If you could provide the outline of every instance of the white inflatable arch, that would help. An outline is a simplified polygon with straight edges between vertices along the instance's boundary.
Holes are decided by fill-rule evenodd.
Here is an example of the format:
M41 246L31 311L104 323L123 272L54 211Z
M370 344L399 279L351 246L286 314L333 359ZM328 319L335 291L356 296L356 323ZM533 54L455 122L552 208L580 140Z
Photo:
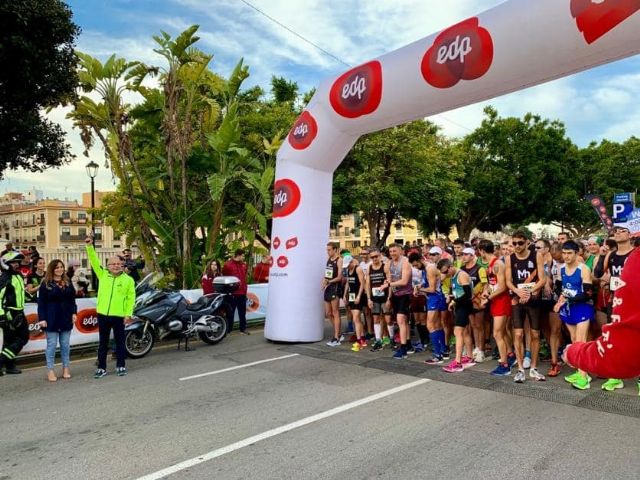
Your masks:
M640 0L510 0L494 8L348 71L321 84L308 106L295 123L277 156L272 238L273 264L270 273L269 294L265 336L269 340L292 342L314 342L323 339L324 310L321 286L326 258L325 247L328 240L333 172L361 135L515 91L639 53L640 43ZM566 98L567 108L571 109L571 98Z

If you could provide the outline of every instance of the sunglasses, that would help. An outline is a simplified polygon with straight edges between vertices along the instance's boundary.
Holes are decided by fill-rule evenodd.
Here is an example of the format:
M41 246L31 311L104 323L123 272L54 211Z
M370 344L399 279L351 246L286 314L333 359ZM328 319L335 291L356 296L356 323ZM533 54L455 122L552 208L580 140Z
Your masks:
M545 248L546 247L539 246L535 246L535 250L541 250Z
M375 259L380 257L380 255L370 255L371 260L372 259Z
M513 244L513 246L524 246L526 243L526 241L516 241L512 242Z
M440 254L436 253L430 253L427 255L432 256L437 256Z

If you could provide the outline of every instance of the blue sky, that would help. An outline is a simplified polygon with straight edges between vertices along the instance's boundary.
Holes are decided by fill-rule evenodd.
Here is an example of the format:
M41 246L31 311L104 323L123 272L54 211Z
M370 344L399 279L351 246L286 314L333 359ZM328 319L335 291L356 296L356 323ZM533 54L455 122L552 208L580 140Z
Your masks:
M283 76L298 83L302 91L307 91L325 78L348 68L343 64L356 65L440 30L460 20L500 4L504 0L449 0L445 2L433 0L356 0L348 2L335 0L295 2L288 0L248 0L258 9L341 60L337 61L239 0L75 0L70 2L75 22L83 28L78 43L78 49L104 59L113 53L131 60L159 63L161 59L154 53L152 36L163 30L175 35L191 24L200 24L200 48L214 55L213 70L226 76L241 56L250 67L251 76L244 86L259 84L267 88L272 75ZM501 115L520 116L529 111L565 122L570 137L580 146L605 138L623 140L640 132L640 57L637 56L530 89L433 117L447 135L461 136L478 127L485 104L495 105ZM89 188L84 166L90 160L83 156L79 135L64 118L65 110L59 109L50 114L68 133L68 140L78 158L68 166L40 174L24 172L9 172L0 184L0 194L6 191L22 191L35 187L44 191L46 196L77 198ZM110 190L114 188L110 173L101 167L97 180L97 189ZM103 165L102 153L96 148L89 157Z

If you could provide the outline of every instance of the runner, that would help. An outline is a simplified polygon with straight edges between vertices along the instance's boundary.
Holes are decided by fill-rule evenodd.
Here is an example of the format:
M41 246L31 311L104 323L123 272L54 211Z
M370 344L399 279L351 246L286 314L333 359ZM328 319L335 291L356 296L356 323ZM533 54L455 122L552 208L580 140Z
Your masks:
M373 319L373 325L376 341L371 351L377 351L382 350L384 345L390 345L394 330L391 319L391 315L390 306L388 302L388 295L389 285L387 281L380 250L376 248L371 248L370 253L371 262L366 277L366 291L368 295L368 305L372 313ZM389 335L385 336L382 335L383 325L381 322L381 316L384 316L385 321Z
M525 382L524 357L524 320L529 319L531 327L531 367L529 375L533 380L544 381L545 377L537 371L540 336L540 312L539 303L540 293L545 284L544 269L544 260L542 255L530 250L528 237L523 231L516 231L512 236L512 241L514 253L505 259L506 277L507 286L512 293L512 318L514 330L514 343L516 356L518 364L518 371L513 379L517 383Z
M414 343L413 347L416 352L423 352L429 336L427 328L426 294L419 289L422 284L425 277L425 265L419 253L415 252L409 255L409 261L412 266L412 282L413 292L411 302L411 312L415 322L415 326L419 337L419 341Z
M475 365L475 363L469 356L463 356L463 345L469 353L472 351L472 340L469 328L469 318L473 310L472 301L472 287L471 280L468 274L462 270L455 267L450 260L439 260L437 267L441 274L451 279L452 298L448 308L455 311L454 324L454 333L456 341L456 352L455 359L442 369L446 372L451 373L462 372L464 369Z
M621 282L620 278L626 262L633 249L630 232L628 228L617 226L614 229L614 239L617 245L617 250L608 252L604 259L604 274L600 279L601 288L606 289L611 293L607 307L607 323L611 323L614 293L621 286ZM610 391L623 388L625 383L620 379L608 379L602 386L603 390ZM640 383L638 387L640 394Z
M357 259L347 256L342 259L347 264L346 286L343 299L345 303L349 305L350 315L355 328L356 340L353 344L351 350L357 353L362 349L367 347L367 342L365 336L364 326L361 319L361 313L367 301L365 290L365 277Z
M498 366L491 373L492 375L499 376L508 376L511 372L511 366L509 362L510 343L506 333L508 319L511 312L511 298L507 289L504 263L494 255L495 248L493 243L488 240L481 240L478 246L478 249L483 261L488 264L487 271L487 277L489 288L483 295L483 304L489 304L489 310L493 320L493 334L498 348L499 356Z
M400 344L393 357L397 359L402 359L407 358L407 354L414 352L409 342L409 326L408 322L409 318L411 297L413 291L411 283L411 267L407 259L403 255L402 247L396 244L391 244L389 248L390 261L385 265L385 272L388 283L391 289L391 303L398 327Z
M434 246L429 250L429 256L431 260L423 272L422 282L418 289L421 293L426 294L427 300L426 326L431 344L432 354L432 358L425 361L425 363L433 365L443 363L446 347L446 340L441 318L441 312L447 311L447 306L445 297L442 291L441 280L441 274L437 267L437 263L441 258L443 252L440 247Z
M465 247L462 252L462 269L470 276L473 287L473 310L470 318L472 335L475 341L475 347L473 350L472 355L475 362L480 363L485 360L484 350L485 342L484 317L485 317L484 307L481 302L483 293L485 293L487 285L487 280L486 269L479 264L475 254L475 250L470 247Z
M559 295L558 300L553 309L560 317L569 330L572 343L587 341L590 322L594 320L594 312L592 298L591 272L587 266L579 261L579 246L575 241L569 240L562 245L562 253L565 265L560 268L560 274L555 280L556 291ZM564 379L575 388L582 390L590 388L591 377L584 371L579 369L573 374L568 376Z
M322 288L324 293L325 309L325 317L333 323L334 331L334 337L326 344L331 347L338 347L343 339L341 335L341 324L339 308L339 287L342 283L343 261L338 252L339 244L335 242L329 242L327 245L327 252L328 258L325 270L325 275L322 281Z
M465 243L461 238L457 238L453 243L455 257L453 261L453 265L458 269L459 269L463 266L462 253L465 247Z
M366 322L366 334L365 336L367 340L374 338L374 334L372 313L366 301L363 308L363 312ZM365 247L361 252L360 257L360 261L359 265L363 272L365 279L368 272L368 269L371 263L370 256L370 247ZM365 289L365 293L367 292Z

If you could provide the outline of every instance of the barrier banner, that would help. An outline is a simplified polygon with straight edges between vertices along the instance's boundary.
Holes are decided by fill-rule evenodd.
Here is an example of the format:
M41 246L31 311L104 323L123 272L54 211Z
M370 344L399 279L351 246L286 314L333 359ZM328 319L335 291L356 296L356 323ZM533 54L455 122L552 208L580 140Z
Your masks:
M97 343L99 339L98 328L98 322L96 310L96 298L77 298L76 302L78 309L77 319L74 323L70 341L72 347L92 343ZM35 353L44 351L46 347L46 338L38 323L37 303L26 303L25 308L25 313L29 326L29 341L21 351L22 355ZM268 284L252 284L248 286L247 303L247 320L253 320L265 318L267 305L268 291ZM202 295L202 289L182 290L179 292L190 302L196 302ZM238 317L236 312L234 322L238 322Z

